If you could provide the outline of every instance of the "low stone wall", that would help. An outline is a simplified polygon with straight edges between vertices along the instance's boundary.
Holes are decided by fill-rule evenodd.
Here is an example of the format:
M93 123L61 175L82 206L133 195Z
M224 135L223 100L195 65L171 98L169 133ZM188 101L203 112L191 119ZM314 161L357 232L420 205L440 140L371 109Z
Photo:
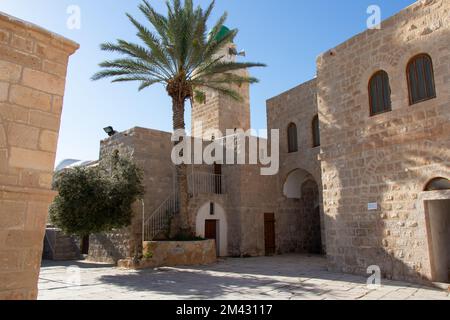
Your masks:
M124 259L131 257L130 240L130 232L129 228L125 228L117 231L105 234L99 234L91 235L89 241L89 252L87 260L89 261L103 263L111 263L116 264L119 260Z
M144 259L138 262L134 262L131 260L120 260L118 264L119 267L136 269L141 269L163 267L201 265L205 265L217 262L216 245L214 240L205 240L203 241L180 242L172 241L144 242L143 249Z

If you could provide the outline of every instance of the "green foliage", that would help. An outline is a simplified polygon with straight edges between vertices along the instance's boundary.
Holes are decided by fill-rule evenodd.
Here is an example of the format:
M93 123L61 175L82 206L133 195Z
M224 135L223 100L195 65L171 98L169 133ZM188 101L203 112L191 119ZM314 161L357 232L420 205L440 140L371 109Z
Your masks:
M254 67L266 66L261 63L249 63L227 62L223 60L223 48L232 41L238 33L238 29L228 30L224 34L224 24L227 18L227 13L223 13L208 34L207 24L215 4L215 0L204 10L199 6L194 9L193 0L185 0L184 4L179 0L173 0L167 1L167 14L163 15L155 11L148 1L144 0L138 7L146 20L144 24L140 23L133 16L126 14L130 21L135 26L141 45L120 39L115 43L105 43L101 45L101 50L117 53L125 57L117 59L105 61L99 65L103 69L95 74L91 79L113 78L112 82L136 81L140 83L139 90L144 89L154 84L159 83L165 85L170 96L182 99L196 99L200 102L204 101L204 93L201 88L213 89L240 101L240 95L228 85L232 84L236 85L258 82L256 78L238 74L233 71Z
M153 253L149 248L145 254L144 254L143 258L147 260L149 260L153 258Z
M95 167L86 167L70 169L56 174L54 181L54 189L58 191L58 195L50 207L50 221L57 227L61 228L65 233L82 236L97 233L107 232L130 225L133 213L132 204L142 196L144 191L142 183L143 175L142 170L130 159L116 154L111 156L107 156Z

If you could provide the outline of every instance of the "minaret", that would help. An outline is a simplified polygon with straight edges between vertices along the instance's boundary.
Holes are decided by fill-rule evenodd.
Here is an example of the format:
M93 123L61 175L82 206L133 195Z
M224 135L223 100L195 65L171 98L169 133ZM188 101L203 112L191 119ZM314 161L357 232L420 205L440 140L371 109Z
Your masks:
M243 84L240 86L234 86L234 90L240 94L243 99L242 101L237 101L230 97L211 89L201 88L205 93L206 98L205 103L200 104L195 102L192 109L192 136L198 138L202 138L209 141L211 137L205 135L205 131L218 130L225 136L227 130L242 129L246 131L250 129L250 113L249 90L249 84ZM224 61L236 61L236 44L230 43L222 49L221 55ZM235 71L235 73L242 76L249 76L247 69ZM218 36L223 36L231 30L224 26ZM202 133L199 128L196 124L200 122L202 125Z

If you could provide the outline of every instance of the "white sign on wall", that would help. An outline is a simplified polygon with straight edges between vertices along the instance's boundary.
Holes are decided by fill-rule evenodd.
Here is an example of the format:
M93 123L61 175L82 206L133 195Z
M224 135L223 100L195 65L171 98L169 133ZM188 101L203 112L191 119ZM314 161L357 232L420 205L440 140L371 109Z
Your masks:
M368 209L369 211L373 211L378 210L378 203L374 202L376 203L369 203L368 205Z

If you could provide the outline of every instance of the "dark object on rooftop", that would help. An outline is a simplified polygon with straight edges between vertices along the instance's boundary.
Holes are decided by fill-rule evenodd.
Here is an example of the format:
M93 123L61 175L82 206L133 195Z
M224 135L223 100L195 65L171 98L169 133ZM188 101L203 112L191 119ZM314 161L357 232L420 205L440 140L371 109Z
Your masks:
M107 126L109 127L104 128L105 133L107 133L109 137L111 137L115 135L116 133L117 135L117 131L114 130L112 126Z

